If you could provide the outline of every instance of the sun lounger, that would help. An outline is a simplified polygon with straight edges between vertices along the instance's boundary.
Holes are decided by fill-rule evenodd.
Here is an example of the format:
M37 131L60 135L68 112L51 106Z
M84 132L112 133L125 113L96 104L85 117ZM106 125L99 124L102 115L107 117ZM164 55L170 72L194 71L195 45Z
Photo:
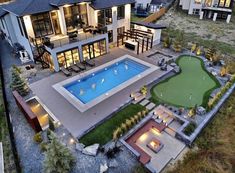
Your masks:
M95 64L94 60L88 60L84 62L86 63L85 64L91 67L95 66Z
M72 75L73 74L64 67L61 67L61 71L63 72L66 77L67 75L67 77Z
M70 68L75 72L77 73L81 71L79 67L75 66L74 64L70 64Z
M76 66L82 70L86 70L86 67L82 64L78 62L77 61Z

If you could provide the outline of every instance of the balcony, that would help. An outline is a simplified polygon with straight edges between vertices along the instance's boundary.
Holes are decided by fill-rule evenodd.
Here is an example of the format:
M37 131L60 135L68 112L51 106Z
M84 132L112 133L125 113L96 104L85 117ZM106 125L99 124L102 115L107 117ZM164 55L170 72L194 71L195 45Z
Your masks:
M217 5L219 4L216 4L210 5L205 3L202 5L202 9L209 10L219 11L228 12L232 12L232 9L231 9L227 7L221 7Z

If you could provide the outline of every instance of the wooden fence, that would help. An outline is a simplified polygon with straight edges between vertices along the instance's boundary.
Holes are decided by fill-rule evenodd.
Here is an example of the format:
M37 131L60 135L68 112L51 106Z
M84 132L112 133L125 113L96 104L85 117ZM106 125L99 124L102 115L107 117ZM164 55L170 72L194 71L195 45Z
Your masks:
M160 10L152 14L146 18L141 21L145 22L150 23L155 21L165 14L166 12L166 8L161 8Z

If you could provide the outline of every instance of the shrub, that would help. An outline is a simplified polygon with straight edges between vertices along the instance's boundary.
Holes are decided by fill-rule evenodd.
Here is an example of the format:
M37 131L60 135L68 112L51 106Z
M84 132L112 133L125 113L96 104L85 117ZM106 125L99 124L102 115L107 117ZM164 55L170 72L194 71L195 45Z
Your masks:
M140 122L139 121L139 116L137 115L134 116L136 123Z
M143 86L140 90L140 91L143 95L147 95L148 90L147 87L148 86Z
M48 151L47 150L47 143L46 142L42 142L41 144L40 142L40 148L42 152Z
M189 136L193 133L197 126L195 122L190 122L186 128L185 126L184 133Z
M133 127L136 123L135 119L136 118L132 117L131 116L130 120Z
M122 131L124 134L127 130L127 128L126 124L122 123L121 126Z
M127 129L130 129L132 126L132 124L130 120L128 119L126 119L125 123L127 127Z
M117 140L119 137L120 139L120 137L122 134L122 130L119 126L113 133L113 140Z
M39 143L41 143L43 140L41 133L39 132L40 133L36 133L33 138L34 142Z

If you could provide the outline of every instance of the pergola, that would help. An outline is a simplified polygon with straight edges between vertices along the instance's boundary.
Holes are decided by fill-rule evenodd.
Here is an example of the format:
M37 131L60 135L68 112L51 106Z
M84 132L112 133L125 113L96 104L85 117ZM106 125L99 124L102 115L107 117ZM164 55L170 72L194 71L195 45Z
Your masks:
M126 40L131 39L136 42L137 54L142 53L152 48L155 42L154 42L155 37L157 38L156 33L157 35L157 30L165 29L167 27L157 24L144 22L140 21L141 22L134 22L130 23L134 26L129 30L122 32L124 33L119 33L117 37L117 47L124 44Z

